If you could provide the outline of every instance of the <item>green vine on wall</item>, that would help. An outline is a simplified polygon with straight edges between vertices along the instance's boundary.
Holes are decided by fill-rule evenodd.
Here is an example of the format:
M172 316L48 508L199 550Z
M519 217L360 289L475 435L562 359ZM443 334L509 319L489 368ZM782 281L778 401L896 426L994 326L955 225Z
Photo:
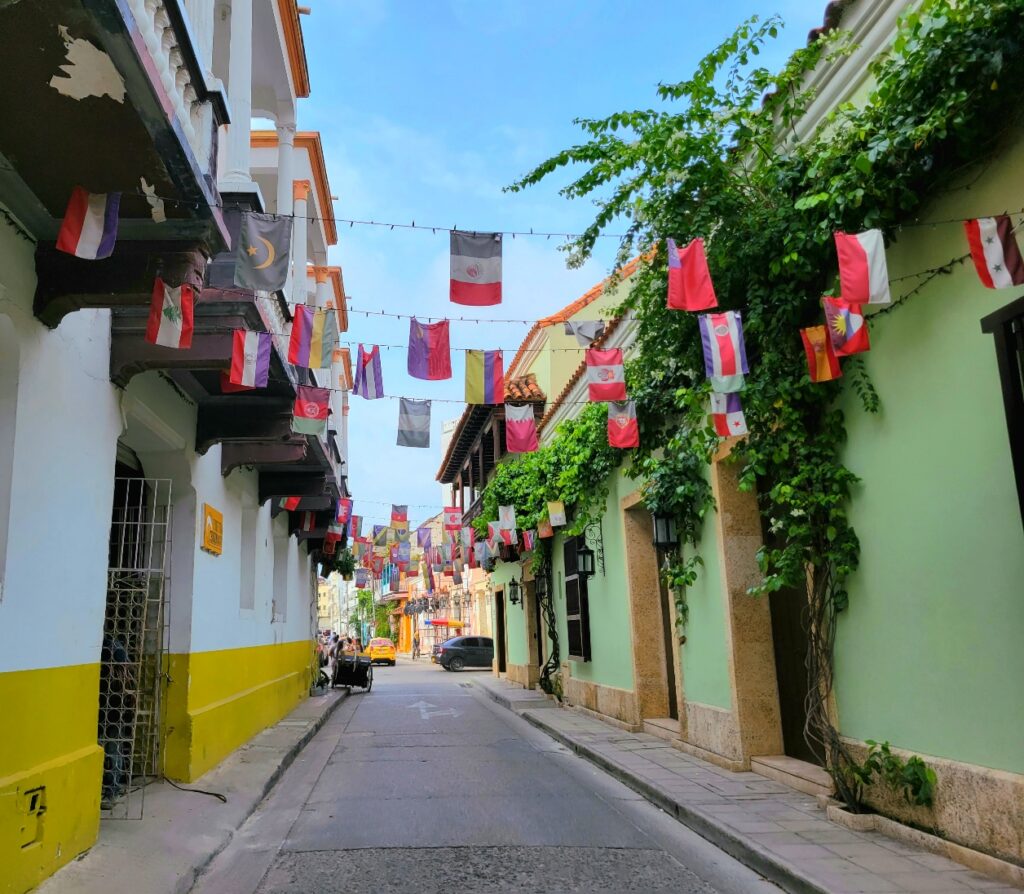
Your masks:
M700 62L693 77L657 90L672 109L626 111L598 120L580 120L587 142L555 155L509 189L522 190L570 164L577 178L561 191L567 198L597 197L598 217L570 248L570 263L585 261L604 227L622 217L631 222L619 253L621 263L639 247L657 246L656 257L639 270L625 304L639 319L635 349L627 368L627 388L637 404L643 450L634 452L630 474L643 480L648 508L675 515L689 556L698 555L704 518L714 505L707 471L720 445L707 420L707 393L696 315L665 309L666 262L662 240L704 237L720 309L742 309L750 372L742 397L750 435L732 449L743 489L756 491L767 535L759 560L763 578L751 591L755 596L809 583L808 741L823 749L839 793L854 804L846 770L854 763L833 725L829 711L836 616L847 604L846 580L858 565L859 544L847 513L856 475L840 461L847 428L837 402L845 381L815 384L808 379L798 329L822 321L819 297L837 291L833 232L881 228L891 242L922 204L991 154L1002 136L996 122L1009 126L1024 94L1024 0L927 0L902 19L892 50L869 65L873 87L862 103L839 105L809 134L799 128L815 95L810 73L819 65L834 64L852 48L841 32L796 51L779 73L755 65L762 47L779 32L780 21L751 19ZM489 511L502 501L524 506L529 523L539 517L539 499L563 498L558 483L559 448L553 442L522 479L543 482L545 489L533 493L501 466L484 498ZM878 410L879 399L862 362L846 363L846 378L868 412ZM598 506L579 485L603 481L570 457L566 490L579 494L585 506ZM911 281L892 306L897 308L922 285Z

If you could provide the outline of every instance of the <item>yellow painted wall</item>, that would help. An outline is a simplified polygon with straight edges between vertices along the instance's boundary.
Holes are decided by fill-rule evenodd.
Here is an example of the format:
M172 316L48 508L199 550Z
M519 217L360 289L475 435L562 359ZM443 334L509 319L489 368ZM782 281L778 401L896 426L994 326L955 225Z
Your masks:
M311 639L297 642L186 654L169 655L168 670L172 682L168 683L165 719L164 773L171 779L189 782L195 780L260 731L280 719L308 694L313 647Z
M97 742L99 668L97 664L0 673L0 717L4 723L0 741L0 893L23 894L94 843L98 834L103 757ZM27 816L25 792L42 787L43 815L37 820Z

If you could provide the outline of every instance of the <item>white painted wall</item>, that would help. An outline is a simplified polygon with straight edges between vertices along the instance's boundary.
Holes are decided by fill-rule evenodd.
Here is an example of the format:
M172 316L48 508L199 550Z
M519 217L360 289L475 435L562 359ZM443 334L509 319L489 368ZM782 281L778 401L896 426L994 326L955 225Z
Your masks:
M9 517L3 598L0 602L0 672L98 662L106 591L107 546L117 433L120 428L117 393L109 378L109 311L79 311L68 316L56 330L49 330L31 315L35 283L34 247L0 219L0 316L6 317L3 327L18 340L16 399L0 403L0 427L9 437L0 440L0 464L9 465ZM9 361L0 368L6 382L11 373Z

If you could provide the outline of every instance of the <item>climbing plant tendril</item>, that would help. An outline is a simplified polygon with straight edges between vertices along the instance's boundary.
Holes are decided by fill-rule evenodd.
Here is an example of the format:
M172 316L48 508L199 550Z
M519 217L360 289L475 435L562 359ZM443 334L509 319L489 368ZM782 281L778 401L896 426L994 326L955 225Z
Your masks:
M620 112L602 120L579 120L588 141L555 155L508 189L521 190L572 164L576 178L561 191L567 198L598 197L595 222L569 247L571 264L585 261L605 226L624 218L630 222L619 255L621 263L638 248L656 247L654 258L640 268L624 306L638 317L637 341L627 372L628 390L637 403L643 449L633 454L630 474L643 480L648 508L676 515L688 554L697 556L705 517L714 506L707 471L720 445L707 423L707 395L696 315L666 310L664 238L703 238L721 309L742 309L750 367L743 398L750 435L732 451L743 489L756 489L769 543L758 555L763 577L752 596L808 584L809 698L806 737L826 758L841 797L856 806L847 771L852 762L829 716L836 614L847 605L846 579L858 567L858 541L847 514L855 475L840 462L846 427L836 399L848 382L870 413L880 404L863 362L847 363L843 381L813 385L807 375L798 329L821 321L820 296L837 293L833 232L881 228L891 242L923 202L992 154L1001 136L995 123L1010 126L1019 113L1024 84L1024 0L926 0L902 20L892 50L869 67L873 88L862 103L840 105L810 134L800 124L814 96L810 71L836 61L851 49L843 33L833 33L796 52L779 73L755 65L760 51L778 32L780 21L751 19L700 62L692 78L657 89L671 109ZM539 453L501 467L485 493L485 508L512 501L531 524L540 515L539 499L566 497L590 512L603 508L612 457L584 465L577 452L598 412L588 407L572 435L561 435Z

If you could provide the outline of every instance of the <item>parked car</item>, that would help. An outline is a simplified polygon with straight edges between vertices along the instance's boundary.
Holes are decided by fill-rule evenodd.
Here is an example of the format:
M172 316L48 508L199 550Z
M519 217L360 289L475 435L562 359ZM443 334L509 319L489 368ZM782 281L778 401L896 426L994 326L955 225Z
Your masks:
M384 638L372 638L365 651L372 663L382 662L394 666L396 663L396 649L394 644L390 639Z
M439 646L438 663L448 671L459 671L466 667L491 667L494 659L494 650L493 641L490 637L467 636L459 636L448 640Z

